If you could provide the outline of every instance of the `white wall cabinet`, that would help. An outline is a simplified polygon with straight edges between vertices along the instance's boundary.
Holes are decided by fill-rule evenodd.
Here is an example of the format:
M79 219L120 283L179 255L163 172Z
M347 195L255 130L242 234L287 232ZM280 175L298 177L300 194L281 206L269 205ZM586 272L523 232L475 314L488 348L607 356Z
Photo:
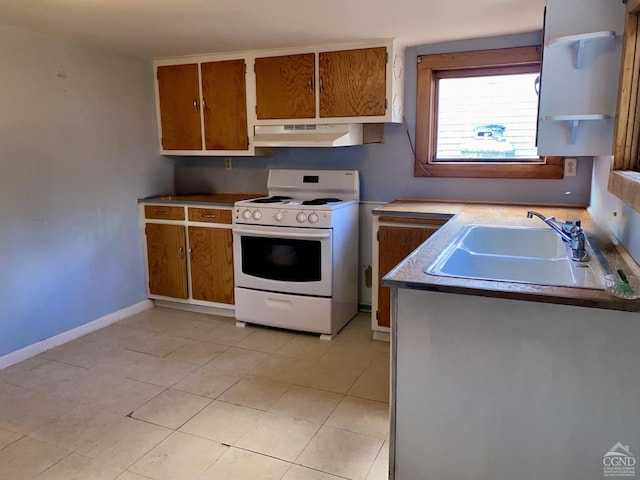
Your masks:
M621 55L621 38L624 26L624 5L620 2L605 0L548 0L546 9L538 131L538 151L539 155L580 156L610 155L612 151L613 136Z

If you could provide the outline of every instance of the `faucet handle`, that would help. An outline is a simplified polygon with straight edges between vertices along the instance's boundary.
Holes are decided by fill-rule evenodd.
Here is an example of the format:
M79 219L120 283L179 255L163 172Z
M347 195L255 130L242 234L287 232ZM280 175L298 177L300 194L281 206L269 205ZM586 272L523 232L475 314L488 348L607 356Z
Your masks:
M561 224L562 228L563 231L569 234L574 235L578 233L582 232L581 225L581 221L579 220L571 221L573 220L567 220Z

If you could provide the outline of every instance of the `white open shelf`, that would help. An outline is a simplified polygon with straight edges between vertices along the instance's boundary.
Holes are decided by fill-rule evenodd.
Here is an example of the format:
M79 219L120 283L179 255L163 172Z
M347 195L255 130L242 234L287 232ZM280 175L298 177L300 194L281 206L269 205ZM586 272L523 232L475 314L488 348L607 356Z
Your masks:
M576 141L577 129L580 121L586 121L607 120L612 118L612 116L607 114L578 114L574 115L570 114L564 114L562 115L550 115L544 116L544 121L565 121L570 122L571 131L570 136L570 143L574 145Z
M584 48L587 41L601 41L612 40L616 38L616 31L598 31L596 32L592 32L580 34L556 37L550 40L548 44L549 47L559 46L563 45L576 47L576 68L581 69L583 65Z

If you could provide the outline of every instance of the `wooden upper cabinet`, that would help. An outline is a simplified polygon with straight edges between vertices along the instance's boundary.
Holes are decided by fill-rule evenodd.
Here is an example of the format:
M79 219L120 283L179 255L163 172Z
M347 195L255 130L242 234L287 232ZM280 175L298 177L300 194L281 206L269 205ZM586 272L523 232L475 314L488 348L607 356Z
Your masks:
M234 284L233 261L232 232L230 228L189 227L189 238L191 253L190 257L192 292L192 299L229 304L234 304Z
M205 143L206 150L246 150L248 146L248 136L246 98L245 65L244 59L201 63Z
M269 119L315 118L315 90L314 86L315 70L315 54L305 54L259 58L255 58L256 90L256 112L258 120Z
M162 137L161 142L164 150L202 150L202 144L200 120L200 101L198 71L198 64L186 64L184 65L160 66L157 70L158 88Z
M186 242L185 227L179 225L147 223L145 227L147 245L149 288L151 294L184 299L188 297L187 287Z
M374 116L385 115L386 83L386 70L387 52L385 47L326 52L319 53L320 95L320 117L341 117Z

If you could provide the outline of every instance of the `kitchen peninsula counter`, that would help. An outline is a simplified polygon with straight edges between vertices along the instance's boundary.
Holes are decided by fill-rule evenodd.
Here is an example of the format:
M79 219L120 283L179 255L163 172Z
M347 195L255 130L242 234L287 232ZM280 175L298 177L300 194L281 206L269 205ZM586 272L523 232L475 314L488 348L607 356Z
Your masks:
M580 207L541 205L515 205L432 201L428 200L400 199L388 204L375 208L373 214L379 216L408 217L430 219L451 219L421 246L383 278L383 286L519 300L636 312L640 311L640 300L629 300L615 297L602 290L538 285L514 282L481 280L458 277L440 276L428 274L424 271L454 239L462 227L468 225L496 225L530 227L545 227L538 218L527 219L527 210L537 210L546 216L554 216L560 220L580 220L591 245L602 252L612 270L622 268L628 273L637 274L637 265L633 265L620 254L607 236L598 232L586 208Z
M399 215L430 219L444 214L449 221L383 278L383 284L391 288L391 401L390 468L393 480L414 480L418 478L477 479L603 478L603 456L620 441L637 444L640 426L636 400L640 397L640 350L636 347L640 338L640 302L616 298L602 290L559 287L430 275L424 272L466 225L492 225L545 227L539 218L527 219L528 209L563 220L580 220L593 248L596 242L614 271L621 267L633 272L605 236L598 236L586 208L539 205L506 205L402 201L376 208L373 214L393 218Z

